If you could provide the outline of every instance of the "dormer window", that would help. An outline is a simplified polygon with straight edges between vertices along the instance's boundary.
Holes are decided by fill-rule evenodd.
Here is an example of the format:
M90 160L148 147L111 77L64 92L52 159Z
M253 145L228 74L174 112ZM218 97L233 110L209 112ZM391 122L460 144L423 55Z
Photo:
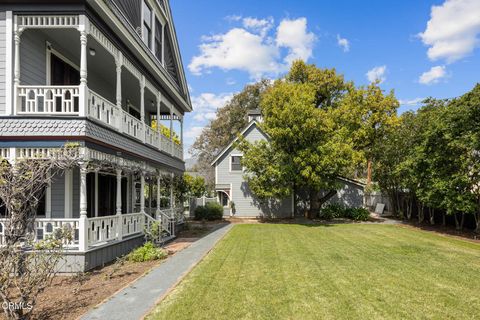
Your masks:
M148 47L148 48L152 49L152 23L153 17L152 10L148 5L145 0L143 3L143 20L142 37L144 42Z

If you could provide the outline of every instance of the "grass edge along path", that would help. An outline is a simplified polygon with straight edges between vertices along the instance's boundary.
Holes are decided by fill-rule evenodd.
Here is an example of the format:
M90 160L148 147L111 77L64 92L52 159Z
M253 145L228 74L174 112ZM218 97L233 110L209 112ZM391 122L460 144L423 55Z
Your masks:
M425 318L438 319L477 319L480 314L480 280L480 244L392 225L376 225L356 224L334 225L258 224L254 225L236 225L203 260L154 310L146 319L346 319L356 318L385 319Z

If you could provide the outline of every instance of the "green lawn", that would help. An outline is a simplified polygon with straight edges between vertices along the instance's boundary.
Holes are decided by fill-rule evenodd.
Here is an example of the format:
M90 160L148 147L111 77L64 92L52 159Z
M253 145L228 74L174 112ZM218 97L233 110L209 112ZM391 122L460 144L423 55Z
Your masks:
M274 224L236 225L217 246L152 313L147 319L408 319L480 319L480 245L478 244L396 226L351 224L345 225L313 226Z

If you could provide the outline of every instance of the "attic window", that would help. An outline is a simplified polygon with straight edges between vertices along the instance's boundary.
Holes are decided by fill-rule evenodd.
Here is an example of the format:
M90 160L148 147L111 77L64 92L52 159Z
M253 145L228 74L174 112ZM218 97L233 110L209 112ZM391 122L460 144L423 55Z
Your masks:
M232 156L231 159L231 171L242 171L242 166L241 162L242 156Z

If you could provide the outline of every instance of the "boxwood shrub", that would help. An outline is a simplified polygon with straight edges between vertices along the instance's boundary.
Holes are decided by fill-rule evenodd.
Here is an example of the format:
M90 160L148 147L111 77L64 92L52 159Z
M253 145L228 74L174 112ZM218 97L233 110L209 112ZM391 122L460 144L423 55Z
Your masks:
M196 208L194 212L194 216L195 220L210 220L208 221L218 220L222 219L223 215L223 208L219 203L213 202L209 202L204 206L200 206Z

